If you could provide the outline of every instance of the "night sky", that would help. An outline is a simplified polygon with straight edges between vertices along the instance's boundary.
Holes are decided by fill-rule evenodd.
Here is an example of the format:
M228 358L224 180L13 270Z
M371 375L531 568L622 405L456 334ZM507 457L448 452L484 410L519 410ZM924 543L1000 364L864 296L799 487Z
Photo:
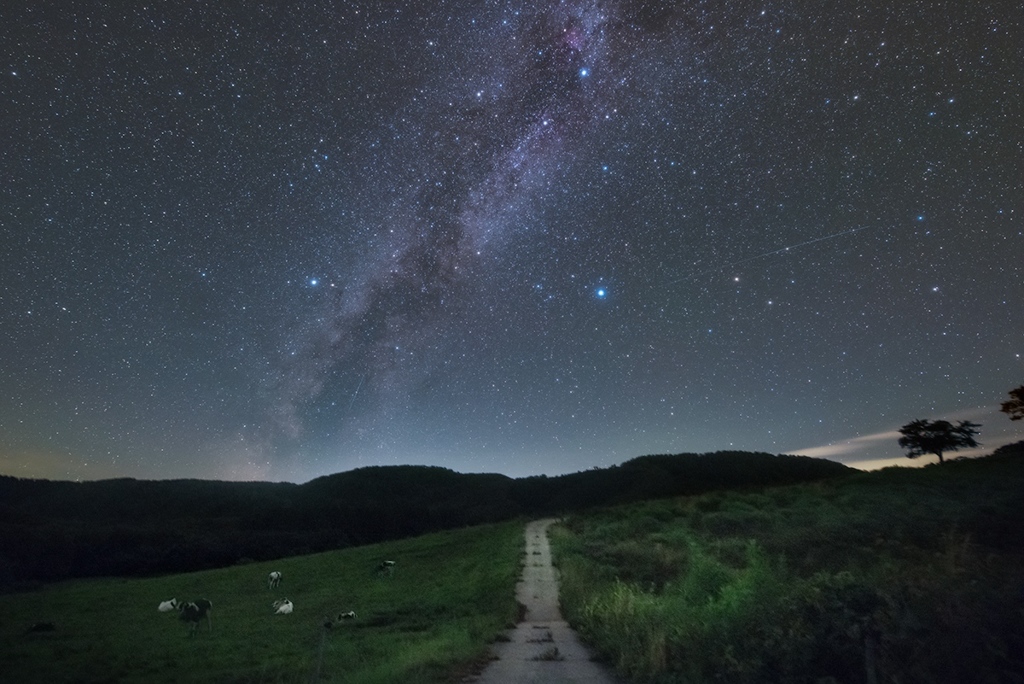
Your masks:
M1024 379L1024 11L1019 0L681 1L616 0L407 2L50 2L8 3L0 15L0 474L57 479L124 477L300 481L367 465L420 464L521 476L610 466L640 455L734 449L815 455L867 467L904 459L894 430L915 418L971 419L982 424L983 452L1024 436L997 408Z

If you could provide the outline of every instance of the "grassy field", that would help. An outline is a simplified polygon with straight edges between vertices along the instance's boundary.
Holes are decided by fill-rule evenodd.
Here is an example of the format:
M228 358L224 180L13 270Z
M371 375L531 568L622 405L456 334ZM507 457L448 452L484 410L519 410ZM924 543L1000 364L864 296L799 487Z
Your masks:
M28 593L0 596L0 684L79 682L210 682L241 683L344 682L348 684L381 684L456 681L485 656L489 643L518 616L513 590L520 573L523 547L521 522L459 530L389 543L189 574L143 579L109 579L67 582ZM158 613L158 602L174 597L184 599L209 598L213 603L211 631L203 623L193 638L175 613ZM293 615L273 615L271 603L285 596L294 603ZM328 617L352 610L358 616L329 630L322 626ZM385 558L397 562L391 577L378 576L374 568ZM280 588L270 591L265 580L272 569L284 573ZM36 622L54 622L53 632L25 633Z
M728 492L651 502L573 516L552 530L552 544L562 572L562 608L568 619L624 677L634 682L752 682L834 684L838 682L1024 682L1024 458L1019 456L954 462L920 469L892 469L819 483L744 493Z

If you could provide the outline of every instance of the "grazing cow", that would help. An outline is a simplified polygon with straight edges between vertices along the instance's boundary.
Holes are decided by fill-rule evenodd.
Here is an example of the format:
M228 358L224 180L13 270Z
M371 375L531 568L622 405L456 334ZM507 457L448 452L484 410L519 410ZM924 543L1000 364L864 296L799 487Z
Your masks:
M278 571L274 571L269 573L268 580L268 588L271 589L277 588L280 584L282 579L282 573Z
M345 613L339 613L334 620L328 619L323 623L323 627L327 629L332 629L337 624L347 620L356 619L356 614L353 610Z
M383 560L377 567L377 574L380 576L388 576L392 575L395 565L395 561L391 560Z
M178 607L180 619L189 623L189 636L194 636L199 622L205 617L208 623L208 628L212 633L212 623L210 614L212 607L212 602L206 599L198 599L192 602L179 603Z
M170 612L178 609L179 604L175 598L169 599L171 600L161 602L158 606L158 612Z
M274 602L272 606L275 610L275 614L281 615L282 614L291 614L293 611L293 605L291 601L286 598Z

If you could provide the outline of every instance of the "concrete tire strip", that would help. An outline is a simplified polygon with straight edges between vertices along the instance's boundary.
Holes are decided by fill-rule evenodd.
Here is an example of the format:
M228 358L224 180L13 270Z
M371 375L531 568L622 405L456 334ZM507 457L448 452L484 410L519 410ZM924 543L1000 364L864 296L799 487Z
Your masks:
M564 683L615 684L619 681L608 670L592 660L589 652L562 617L559 610L557 573L551 562L551 553L547 532L554 519L532 521L526 527L526 560L522 577L516 588L517 600L526 607L525 620L506 633L508 640L495 643L492 649L495 658L479 676L468 680L479 684L560 684Z

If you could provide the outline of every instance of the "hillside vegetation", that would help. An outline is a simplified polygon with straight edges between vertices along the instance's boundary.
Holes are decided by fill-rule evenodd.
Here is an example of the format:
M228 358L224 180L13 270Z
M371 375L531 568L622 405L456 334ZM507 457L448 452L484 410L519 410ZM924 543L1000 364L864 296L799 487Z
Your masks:
M562 606L567 618L619 672L633 682L771 682L775 683L896 682L1024 682L1024 447L1024 442L983 459L958 461L919 469L890 469L817 483L747 492L720 492L575 514L552 530L552 541L562 572Z
M511 478L494 474L461 474L443 468L413 466L371 467L319 478L305 484L252 482L111 480L92 482L29 480L0 476L0 591L27 589L41 582L77 577L140 576L229 566L244 558L261 561L414 536L436 531L512 519L521 516L544 516L582 508L738 487L810 481L854 472L839 464L818 459L757 453L723 452L639 457L619 466L554 477Z
M521 523L506 523L422 536L415 539L181 575L129 580L79 580L49 586L39 591L0 596L0 642L4 645L0 668L0 684L79 682L158 684L164 682L241 683L343 682L347 684L386 684L455 681L486 656L488 646L518 615L513 590L521 570L523 540ZM193 637L176 613L158 613L157 604L172 597L187 600L203 597L212 600L212 631L202 622ZM293 614L273 615L272 602L285 596L294 603ZM283 572L282 586L271 591L265 580L272 569ZM374 569L383 559L395 560L393 575L381 576ZM357 616L324 628L326 620L352 610ZM28 631L37 622L53 623L53 631Z

